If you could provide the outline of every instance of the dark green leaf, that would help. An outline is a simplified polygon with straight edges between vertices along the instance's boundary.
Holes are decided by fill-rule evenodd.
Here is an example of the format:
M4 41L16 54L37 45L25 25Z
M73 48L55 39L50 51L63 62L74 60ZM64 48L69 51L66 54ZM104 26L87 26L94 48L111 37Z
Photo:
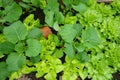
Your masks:
M30 58L31 62L35 63L40 61L40 56L38 55L39 56L32 57Z
M0 0L0 7L2 7L3 3L2 4L2 0Z
M8 1L4 0L1 0L3 5L3 7L5 7L12 4L14 1L12 0L6 0Z
M57 20L58 24L60 24L64 22L64 17L62 13L58 11L55 13L55 18L54 18L56 22Z
M6 80L6 79L9 74L9 72L7 70L6 63L4 62L0 62L0 80Z
M45 17L45 21L48 25L52 27L54 22L53 21L54 13L55 12L51 11L44 10L44 12L46 16Z
M3 54L8 54L14 50L14 44L13 44L9 42L6 41L0 44L0 52L5 53Z
M70 43L72 43L74 38L76 37L77 32L73 27L73 25L69 24L67 24L63 26L62 27L59 31L59 33L64 41Z
M65 43L64 48L65 46L65 52L71 60L72 58L73 60L73 58L75 54L74 48L73 48L72 44Z
M24 8L26 9L30 9L30 6L29 5L24 3L25 2L19 2L19 5Z
M24 55L16 53L10 53L12 54L8 55L8 57L6 61L7 67L7 68L10 72L15 71L16 71L24 65L26 64L26 57Z
M28 39L27 41L28 47L26 51L26 56L30 57L34 57L38 55L40 53L41 47L40 42L34 39Z
M5 18L4 16L5 21L12 22L18 20L22 13L22 9L21 8L17 3L13 2L12 4L5 7L5 14L6 12Z
M85 4L83 3L79 3L79 5L75 6L76 5L72 5L73 9L74 9L79 12L81 13L85 12L87 8Z
M47 9L52 11L55 12L59 10L59 5L57 0L47 0L47 4L48 3L46 7L47 7Z
M39 6L40 2L40 0L31 0L31 3L36 6Z
M27 3L31 2L31 0L21 0Z
M16 43L19 41L24 40L27 35L27 30L23 24L21 23L23 22L18 21L16 22L15 22L11 25L9 27L5 27L3 31L6 39L11 42L15 44Z
M83 52L85 48L83 44L81 43L75 43L75 47L78 51L79 52Z
M94 27L89 27L89 28L85 30L82 34L82 38L84 42L85 46L90 47L88 48L98 45L100 43L100 39L96 30Z
M29 32L27 38L34 38L39 39L42 35L42 33L40 29L36 28L32 28Z
M83 28L84 27L80 24L75 24L73 25L75 30L76 30L78 37L80 35Z
M21 42L17 43L15 46L15 50L19 53L23 53L25 49L24 50L25 46L24 47L25 44Z
M76 58L80 60L82 62L86 62L90 59L89 58L86 52L81 52L77 54L76 53Z

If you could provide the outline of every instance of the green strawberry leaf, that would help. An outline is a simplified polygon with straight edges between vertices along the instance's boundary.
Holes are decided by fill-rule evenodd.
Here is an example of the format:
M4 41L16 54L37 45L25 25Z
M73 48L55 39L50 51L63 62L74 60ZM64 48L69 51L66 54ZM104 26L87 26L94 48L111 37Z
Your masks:
M76 48L78 52L83 52L85 49L84 45L81 43L75 43L75 48Z
M16 53L10 53L12 54L8 55L8 59L7 57L6 62L8 71L13 72L11 71L16 71L22 67L22 66L26 64L26 57L24 55Z
M89 28L85 30L82 34L82 38L84 42L84 44L85 46L90 48L95 46L99 44L100 42L100 37L99 37L97 32L95 28L93 27L89 27Z
M11 25L9 27L5 27L3 31L4 34L6 39L12 43L14 43L14 44L18 42L19 41L24 40L27 35L27 30L23 24L21 23L23 22L18 21L16 22L15 22Z
M76 53L76 58L82 62L86 62L90 59L89 58L86 52L81 52L77 54Z
M12 52L14 49L14 44L11 43L7 41L6 41L0 44L0 52L5 53L3 54L8 54Z
M77 5L72 5L73 9L74 9L79 12L81 13L85 12L87 8L85 4L83 3L79 3L79 5L75 6Z
M0 62L0 80L6 80L6 79L9 74L8 69L7 71L7 66L5 62Z
M29 32L27 38L34 38L39 39L42 35L42 33L40 29L36 28L32 28Z
M40 42L38 40L32 39L28 39L27 41L28 47L26 51L26 56L30 57L34 57L38 55L40 53L41 47Z
M53 26L54 21L53 20L54 16L54 12L52 11L44 10L45 16L46 14L45 18L45 22L51 27Z
M73 59L74 55L75 55L75 51L72 45L72 44L65 43L64 48L65 46L65 50L64 50L66 54L67 54L70 59Z
M81 24L75 24L73 25L75 30L76 30L78 36L81 35L81 34L83 27Z
M72 43L74 38L76 37L77 32L73 27L73 25L69 24L67 24L63 26L62 27L59 31L59 33L64 41L70 43Z
M5 18L4 16L5 21L12 22L18 20L22 13L22 9L21 8L17 3L13 2L11 5L7 5L5 8L5 14L6 12Z
M19 53L23 53L25 49L23 48L25 48L25 44L21 42L18 42L15 46L15 50Z
M54 18L56 22L57 20L58 24L60 24L64 22L64 17L62 13L58 11L55 13L55 18Z

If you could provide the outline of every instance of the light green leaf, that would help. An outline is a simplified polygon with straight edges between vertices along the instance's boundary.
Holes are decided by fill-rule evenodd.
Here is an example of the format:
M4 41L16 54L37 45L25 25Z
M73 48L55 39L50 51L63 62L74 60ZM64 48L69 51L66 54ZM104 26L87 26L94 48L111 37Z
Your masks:
M23 74L28 74L36 70L35 67L29 67L25 65L24 67L23 65L23 69L22 67L21 71Z
M56 80L56 76L57 76L55 72L53 71L50 72L45 75L45 79L48 80Z
M5 7L5 14L6 12L5 18L4 16L5 21L12 22L18 20L22 13L22 9L21 8L17 3L13 2L12 4Z
M27 29L28 30L29 30L35 27L40 27L40 23L39 19L34 20L36 19L34 19L34 14L31 14L29 15L25 18L23 22L25 26Z
M28 47L25 54L26 54L26 56L30 57L34 57L38 55L40 53L41 47L40 42L38 40L32 39L28 39L27 41Z
M85 30L82 34L82 38L84 42L85 46L90 47L92 47L98 45L100 42L100 37L99 37L97 32L95 28L93 27L89 27L89 28Z
M53 24L53 29L57 31L59 31L60 28L57 21Z
M26 57L24 55L16 53L10 53L12 54L8 55L8 57L6 61L7 67L7 68L10 72L15 71L16 71L24 65L26 64Z
M0 52L5 53L3 54L8 54L13 51L14 51L14 44L11 43L7 41L6 41L0 44Z
M71 16L67 15L65 18L65 24L76 24L77 20L77 16Z
M75 54L74 48L73 48L72 44L65 43L64 48L65 46L65 52L71 60L72 58L73 60L73 58Z
M58 58L61 58L64 54L63 55L63 50L61 49L55 49L55 51L54 56Z
M0 34L0 43L4 42L5 40L4 35L2 34ZM1 26L0 25L0 27L1 27Z
M14 44L18 42L19 41L24 40L27 34L27 31L25 27L22 23L23 22L18 21L16 22L15 22L11 25L9 27L5 27L3 31L4 34L6 39L12 43L14 43Z
M72 43L74 38L75 38L77 33L75 29L74 30L73 25L69 24L67 24L63 26L62 27L59 31L59 33L64 41L70 43Z
M6 79L9 74L8 69L7 71L7 66L5 62L0 62L0 80L6 80Z

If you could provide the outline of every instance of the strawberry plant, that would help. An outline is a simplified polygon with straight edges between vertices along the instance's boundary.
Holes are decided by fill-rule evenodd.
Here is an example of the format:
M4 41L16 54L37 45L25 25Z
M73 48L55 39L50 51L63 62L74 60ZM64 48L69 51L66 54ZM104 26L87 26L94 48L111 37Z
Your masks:
M0 80L20 80L22 76L26 76L31 74L32 72L34 77L35 75L35 80L39 79L52 80L74 80L78 79L85 80L89 79L90 80L110 80L115 79L113 75L115 72L119 73L120 69L119 49L120 47L119 42L120 44L120 31L119 33L120 27L120 22L119 24L120 18L119 13L120 7L119 5L120 1L116 0L111 2L104 1L102 2L98 0L10 0L4 1L6 0L0 0Z

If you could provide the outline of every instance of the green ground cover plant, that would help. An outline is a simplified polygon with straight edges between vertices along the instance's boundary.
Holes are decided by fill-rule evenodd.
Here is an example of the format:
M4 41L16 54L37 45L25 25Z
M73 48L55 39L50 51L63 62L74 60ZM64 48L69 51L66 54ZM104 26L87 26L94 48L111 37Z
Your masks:
M29 75L30 73L34 73L36 80L42 78L46 80L74 80L78 79L85 80L115 80L113 74L120 71L120 32L120 0L115 0L107 4L105 3L99 3L95 0L37 0L0 0L0 80L17 80L24 75ZM44 28L46 26L52 31L49 33L43 33L42 28ZM48 36L46 37L42 34L47 34Z

